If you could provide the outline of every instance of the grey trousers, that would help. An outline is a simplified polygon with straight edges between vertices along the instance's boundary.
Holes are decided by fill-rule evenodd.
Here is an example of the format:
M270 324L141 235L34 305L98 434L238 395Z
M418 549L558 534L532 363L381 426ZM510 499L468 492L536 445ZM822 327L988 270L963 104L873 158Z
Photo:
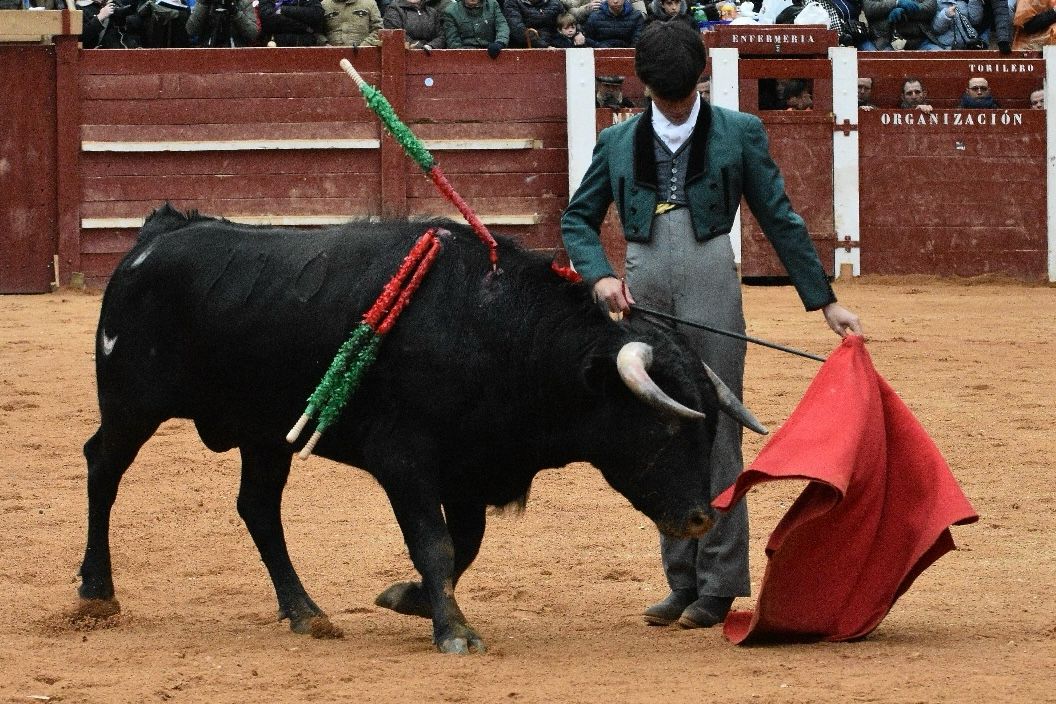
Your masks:
M688 207L654 217L650 243L628 243L626 258L627 285L637 303L681 318L744 334L745 329L740 284L728 234L701 243L695 240ZM750 594L748 563L748 511L743 498L728 513L719 513L715 526L700 539L660 538L662 563L671 589L695 589L699 596L745 596ZM746 342L685 326L679 328L704 360L738 397L742 396ZM711 493L713 498L734 482L742 469L741 426L725 414L719 414L711 459Z

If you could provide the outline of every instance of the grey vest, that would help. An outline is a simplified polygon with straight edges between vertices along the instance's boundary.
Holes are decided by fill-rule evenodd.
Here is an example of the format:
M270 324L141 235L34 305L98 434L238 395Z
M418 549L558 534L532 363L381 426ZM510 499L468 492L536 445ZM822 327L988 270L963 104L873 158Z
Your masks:
M654 147L657 168L658 202L676 203L682 205L688 205L685 190L685 183L688 164L691 139L686 140L674 154L658 136L654 136Z

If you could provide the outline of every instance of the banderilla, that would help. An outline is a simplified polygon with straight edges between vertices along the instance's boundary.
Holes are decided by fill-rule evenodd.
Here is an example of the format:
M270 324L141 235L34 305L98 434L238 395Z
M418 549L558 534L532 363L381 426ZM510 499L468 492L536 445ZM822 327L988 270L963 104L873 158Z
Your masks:
M807 352L754 337L730 331L717 328L698 322L682 319L678 317L637 305L632 305L631 309L637 312L671 322L682 324L714 333L756 344L773 349L804 357L825 363L825 358Z

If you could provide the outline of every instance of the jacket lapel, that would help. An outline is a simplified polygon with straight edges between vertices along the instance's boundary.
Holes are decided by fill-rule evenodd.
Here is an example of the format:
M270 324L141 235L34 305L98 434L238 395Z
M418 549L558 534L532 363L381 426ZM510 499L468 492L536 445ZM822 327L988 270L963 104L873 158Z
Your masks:
M640 116L635 127L633 152L634 170L634 180L638 185L650 188L654 191L658 190L656 160L654 142L654 134L651 117L653 108L651 103Z

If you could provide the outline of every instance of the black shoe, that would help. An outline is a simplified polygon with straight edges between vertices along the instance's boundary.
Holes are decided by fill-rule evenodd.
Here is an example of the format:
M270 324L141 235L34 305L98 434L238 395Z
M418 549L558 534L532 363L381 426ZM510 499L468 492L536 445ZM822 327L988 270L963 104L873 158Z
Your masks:
M703 628L710 627L723 622L733 602L734 597L703 596L688 605L679 616L678 623L684 628Z
M697 595L695 589L677 589L671 591L665 599L647 608L643 614L645 622L650 625L667 626L677 621L687 607L696 601Z

